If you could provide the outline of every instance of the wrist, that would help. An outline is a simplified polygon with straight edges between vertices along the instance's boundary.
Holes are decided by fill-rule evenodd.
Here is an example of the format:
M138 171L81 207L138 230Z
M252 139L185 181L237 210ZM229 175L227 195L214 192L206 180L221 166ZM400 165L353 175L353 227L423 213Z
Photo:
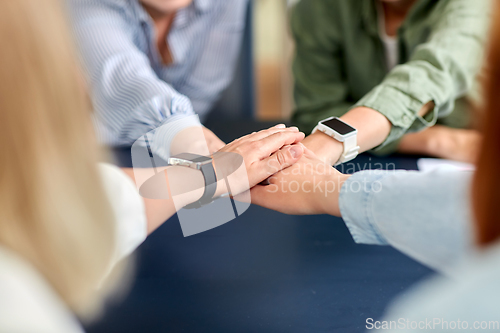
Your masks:
M173 166L166 169L167 181L169 186L170 192L176 207L180 208L197 201L203 196L205 189L205 182L202 171L184 167Z
M216 191L214 195L214 198L216 198L226 194L230 192L227 186L226 179L223 179L219 180L218 178L217 182L217 186Z
M339 204L340 193L343 185L352 175L348 175L336 172L327 176L326 182L331 185L325 185L325 189L330 189L330 191L325 191L322 199L317 201L322 205L319 208L322 213L334 216L341 217L341 214Z
M311 150L322 160L326 162L331 165L334 165L340 158L343 152L344 147L342 143L329 136L321 132L317 132L312 134L305 138L302 142L307 148Z
M170 177L175 177L178 179L183 179L187 182L184 185L185 189L182 189L182 191L186 191L186 189L191 189L187 193L180 195L178 200L176 199L183 206L185 206L195 202L201 199L206 190L206 185L205 180L201 171L193 169L185 168L176 168L181 170L175 170L173 174L169 174ZM216 172L216 190L212 198L216 198L230 192L227 183L227 177L220 179ZM175 187L180 188L181 185L179 184Z

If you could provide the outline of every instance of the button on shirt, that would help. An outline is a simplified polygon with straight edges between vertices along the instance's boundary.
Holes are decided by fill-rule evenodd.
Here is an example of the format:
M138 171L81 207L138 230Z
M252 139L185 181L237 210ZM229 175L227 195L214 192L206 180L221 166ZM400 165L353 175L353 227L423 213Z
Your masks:
M137 0L68 0L73 25L82 60L88 79L96 115L95 119L98 135L103 143L111 145L130 145L143 135L166 124L168 135L162 134L162 140L173 137L175 133L188 126L200 125L197 117L191 117L196 113L203 119L220 94L230 83L240 47L244 28L247 0L194 0L191 5L177 12L167 40L173 59L173 64L165 66L157 50L154 22ZM162 141L155 144L168 150L169 143ZM176 122L175 126L168 126L168 122ZM168 151L164 151L162 156L168 155Z

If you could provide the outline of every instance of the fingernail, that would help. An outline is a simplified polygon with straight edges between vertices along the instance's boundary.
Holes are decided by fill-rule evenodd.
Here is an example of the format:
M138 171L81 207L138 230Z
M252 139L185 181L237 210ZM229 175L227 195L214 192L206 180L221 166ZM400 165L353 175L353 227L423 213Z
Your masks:
M289 129L295 131L299 131L299 128L295 126L291 127L289 127Z
M290 153L292 157L292 158L296 158L302 154L303 152L303 148L300 146L294 145L296 146L294 146L290 148Z
M284 124L279 124L274 126L276 128L286 128L286 125Z

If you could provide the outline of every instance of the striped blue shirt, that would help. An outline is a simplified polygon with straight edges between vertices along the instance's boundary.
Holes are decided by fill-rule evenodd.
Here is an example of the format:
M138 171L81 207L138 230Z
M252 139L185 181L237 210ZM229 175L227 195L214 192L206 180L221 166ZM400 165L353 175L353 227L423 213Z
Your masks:
M95 123L100 141L109 145L130 145L143 135L161 126L168 135L162 134L162 140L188 126L199 125L198 117L192 117L196 112L202 120L221 93L230 83L240 47L245 23L245 12L248 0L194 0L191 5L178 11L167 38L173 61L172 65L164 65L157 49L154 24L150 16L137 0L67 0L78 45L89 84L96 114ZM168 146L168 142L162 142L161 146ZM175 126L168 126L170 122L175 122Z

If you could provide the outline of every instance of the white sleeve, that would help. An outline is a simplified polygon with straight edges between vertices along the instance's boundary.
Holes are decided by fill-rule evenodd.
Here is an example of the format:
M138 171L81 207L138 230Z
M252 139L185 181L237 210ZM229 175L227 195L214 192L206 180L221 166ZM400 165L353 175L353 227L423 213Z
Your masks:
M109 164L100 164L100 170L104 185L107 194L115 216L116 224L116 251L115 258L118 261L131 254L147 237L147 223L143 199L138 192L135 185L131 179L117 167Z

